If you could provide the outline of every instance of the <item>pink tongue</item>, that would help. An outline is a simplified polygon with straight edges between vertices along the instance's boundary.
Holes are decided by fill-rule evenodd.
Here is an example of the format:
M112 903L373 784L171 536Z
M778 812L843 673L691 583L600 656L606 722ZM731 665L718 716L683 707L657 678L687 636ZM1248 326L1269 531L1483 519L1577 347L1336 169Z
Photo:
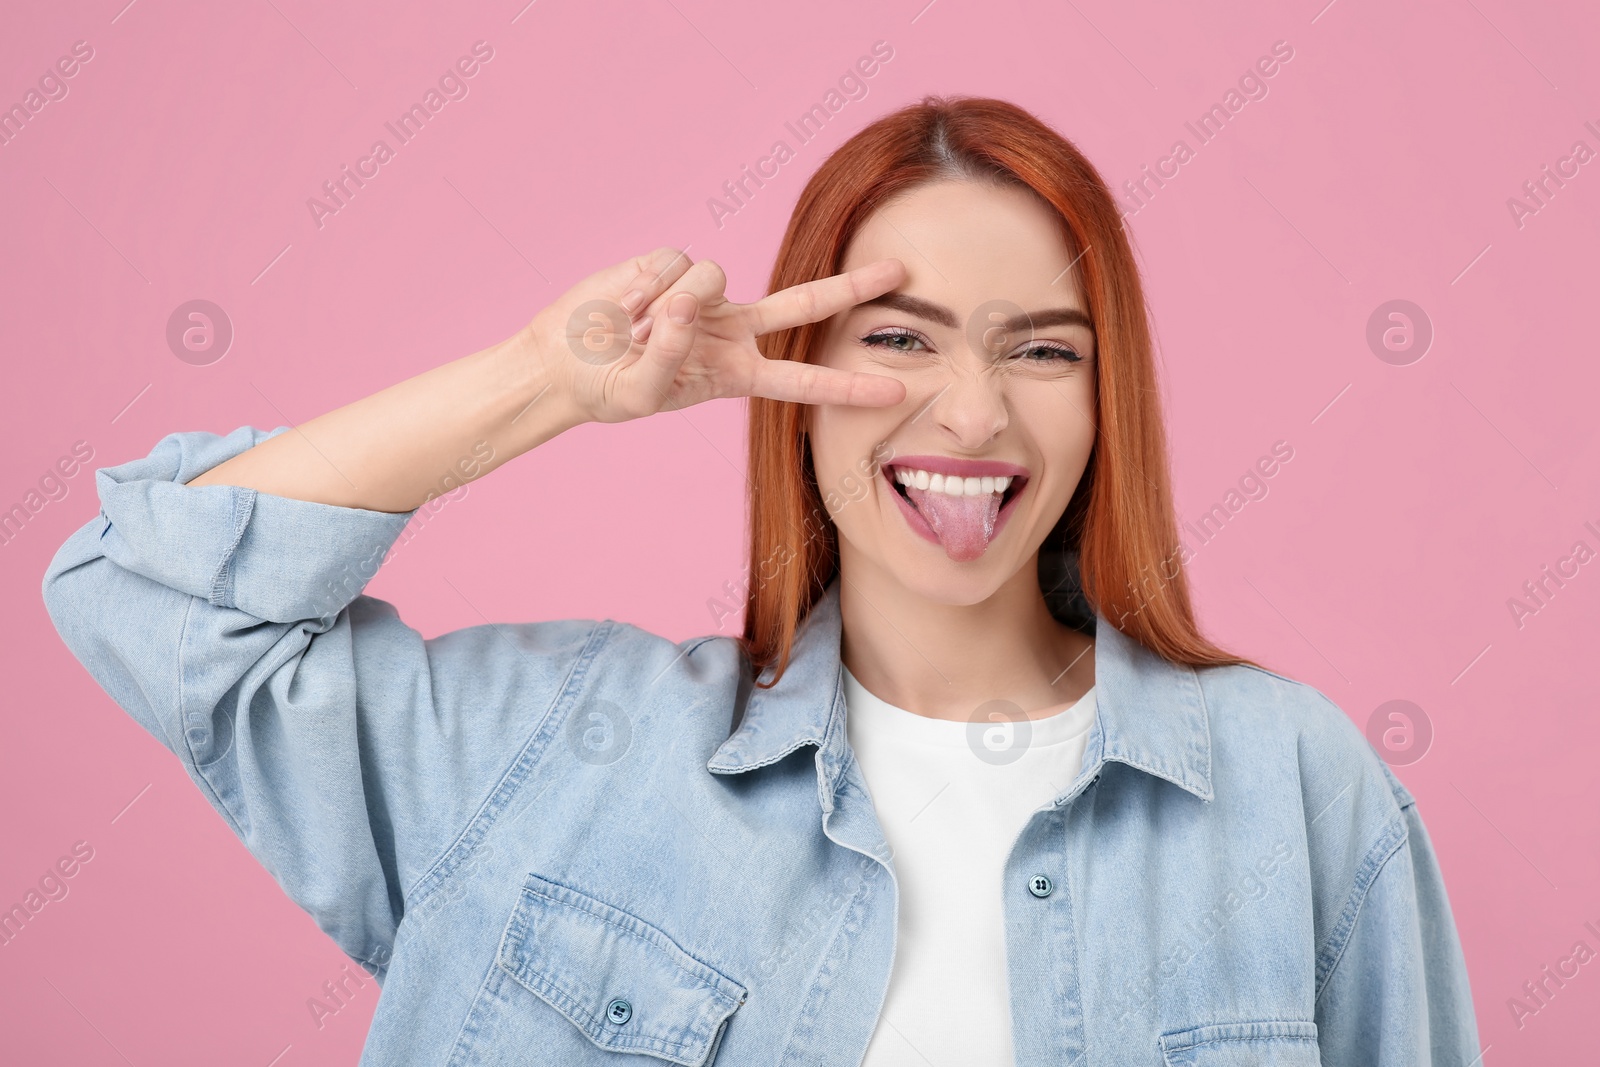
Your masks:
M950 559L960 562L975 560L985 551L994 534L996 519L1002 496L996 492L958 496L907 486L906 491L913 503L935 533Z

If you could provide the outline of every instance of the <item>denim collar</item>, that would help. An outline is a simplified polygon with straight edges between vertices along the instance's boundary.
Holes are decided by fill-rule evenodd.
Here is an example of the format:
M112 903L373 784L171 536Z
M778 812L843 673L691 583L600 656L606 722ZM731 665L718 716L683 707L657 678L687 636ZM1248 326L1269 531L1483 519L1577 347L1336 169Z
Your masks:
M1210 730L1205 700L1194 668L1161 658L1115 628L1097 611L1095 615L1095 675L1096 713L1078 777L1057 800L1058 805L1075 792L1078 785L1107 761L1116 761L1174 783L1205 802L1212 799ZM819 747L819 766L830 784L836 780L848 752L840 643L839 579L835 576L798 631L788 669L777 685L767 689L751 687L740 724L708 760L707 770L721 774L739 773L774 763L807 743ZM831 803L831 790L823 795L825 805Z

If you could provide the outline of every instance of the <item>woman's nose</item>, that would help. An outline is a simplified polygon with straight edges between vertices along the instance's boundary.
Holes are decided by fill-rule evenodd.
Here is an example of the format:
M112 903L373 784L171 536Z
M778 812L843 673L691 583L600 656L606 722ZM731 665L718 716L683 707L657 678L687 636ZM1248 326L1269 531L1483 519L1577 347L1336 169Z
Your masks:
M946 434L955 448L974 451L985 445L1007 426L1009 418L1004 389L1005 377L988 359L961 360L940 383L924 415Z

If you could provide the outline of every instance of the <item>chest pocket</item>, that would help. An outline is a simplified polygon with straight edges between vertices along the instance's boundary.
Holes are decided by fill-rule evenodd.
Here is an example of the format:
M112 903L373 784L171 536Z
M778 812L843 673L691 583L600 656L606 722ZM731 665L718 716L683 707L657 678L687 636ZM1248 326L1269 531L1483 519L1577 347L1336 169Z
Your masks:
M746 988L688 954L662 931L636 917L561 884L530 874L500 944L497 963L518 982L565 1016L597 1046L613 1052L651 1055L688 1067L710 1063L726 1022L747 996Z
M1310 1021L1258 1021L1209 1025L1161 1034L1160 1043L1166 1067L1321 1067L1316 1024Z

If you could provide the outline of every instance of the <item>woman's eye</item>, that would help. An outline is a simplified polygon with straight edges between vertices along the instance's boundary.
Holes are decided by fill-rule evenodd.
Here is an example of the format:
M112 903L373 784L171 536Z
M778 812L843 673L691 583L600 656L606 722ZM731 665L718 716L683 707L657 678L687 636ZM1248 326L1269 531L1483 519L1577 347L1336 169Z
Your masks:
M914 344L924 344L922 337L908 331L894 330L880 330L862 337L859 343L866 347L879 347L898 352L908 352L915 351Z
M909 353L928 348L928 343L921 335L897 327L873 332L861 338L859 343L865 347L871 348L875 347L897 352ZM1068 346L1060 344L1035 344L1017 350L1006 362L1020 363L1027 362L1037 364L1055 362L1070 364L1081 362L1085 358Z
M1023 357L1036 362L1046 362L1054 360L1059 360L1070 363L1082 362L1083 357L1074 350L1066 346L1050 345L1034 345L1022 351Z

